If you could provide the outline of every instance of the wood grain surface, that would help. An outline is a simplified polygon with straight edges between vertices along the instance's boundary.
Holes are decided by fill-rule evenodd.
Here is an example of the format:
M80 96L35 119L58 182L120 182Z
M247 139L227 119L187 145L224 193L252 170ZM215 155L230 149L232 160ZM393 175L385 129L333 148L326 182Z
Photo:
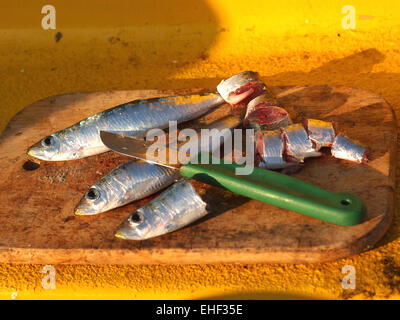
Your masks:
M306 167L294 176L334 192L350 191L362 198L367 208L367 220L360 225L349 227L338 226L224 191L211 189L207 193L213 205L211 213L201 220L179 231L146 241L130 241L113 238L116 228L135 208L146 203L147 199L95 216L74 216L73 209L90 186L118 165L130 159L110 152L84 159L65 162L42 162L37 167L27 160L26 151L28 147L50 133L64 128L88 116L116 105L136 99L193 92L186 90L164 91L117 91L65 94L44 99L27 107L13 118L0 138L0 262L12 263L73 264L244 263L309 263L333 260L353 255L371 248L386 232L392 220L393 209L396 144L396 123L392 109L382 98L371 92L355 88L323 85L319 86L271 87L282 106L286 108L295 122L301 122L308 118L334 121L337 132L341 132L369 147L371 151L369 164L360 165L332 158L328 152L321 157L306 160ZM221 108L222 114L230 112L230 107Z

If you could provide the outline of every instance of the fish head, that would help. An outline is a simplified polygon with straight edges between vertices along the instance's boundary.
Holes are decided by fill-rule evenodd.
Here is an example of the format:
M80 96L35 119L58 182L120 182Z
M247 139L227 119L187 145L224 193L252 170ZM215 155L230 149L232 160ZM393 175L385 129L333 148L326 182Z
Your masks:
M58 161L69 160L74 159L79 157L78 152L71 152L68 147L70 145L63 135L55 133L44 138L35 144L30 147L27 152L28 155L34 158L47 161Z
M135 240L142 240L150 238L158 235L154 233L154 225L145 217L149 218L149 216L145 214L141 207L134 212L126 219L122 223L119 227L117 233L116 231L115 237L122 239Z
M107 211L115 207L111 193L109 189L104 187L100 180L100 182L96 184L89 188L89 189L83 197L78 204L75 209L75 215L93 215Z

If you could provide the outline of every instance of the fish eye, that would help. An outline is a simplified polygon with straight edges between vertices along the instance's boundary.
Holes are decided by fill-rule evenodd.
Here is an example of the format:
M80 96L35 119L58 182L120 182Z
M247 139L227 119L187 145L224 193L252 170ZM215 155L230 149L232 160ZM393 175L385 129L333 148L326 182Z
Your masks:
M51 136L49 136L45 137L42 141L42 144L47 147L51 146L53 144L54 140L55 139Z
M87 193L86 196L89 200L95 200L99 198L100 196L100 194L98 190L94 188L90 188Z
M129 222L131 226L136 226L140 225L143 221L143 217L140 213L136 211L129 217Z

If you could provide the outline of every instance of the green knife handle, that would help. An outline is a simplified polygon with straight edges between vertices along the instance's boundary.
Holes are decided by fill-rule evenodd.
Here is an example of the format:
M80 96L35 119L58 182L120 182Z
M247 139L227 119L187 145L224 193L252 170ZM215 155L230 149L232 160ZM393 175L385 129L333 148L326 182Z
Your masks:
M249 175L236 175L236 169L245 166L234 163L230 164L218 159L213 161L220 164L213 164L209 154L210 164L200 164L201 154L198 154L198 164L189 163L181 167L180 172L182 176L220 187L241 195L277 206L332 223L345 226L349 226L361 223L365 218L366 214L366 210L361 199L350 193L332 193L316 186L286 175L266 169L254 168L253 172Z

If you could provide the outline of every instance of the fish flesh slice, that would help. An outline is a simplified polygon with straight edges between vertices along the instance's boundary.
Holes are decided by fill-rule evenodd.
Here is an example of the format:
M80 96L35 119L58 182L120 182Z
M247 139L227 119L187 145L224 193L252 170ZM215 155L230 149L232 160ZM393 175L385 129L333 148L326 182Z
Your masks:
M164 191L160 195L131 214L119 227L115 235L118 238L132 240L144 240L166 234L182 228L199 219L208 214L207 205L187 179L183 178Z
M266 87L265 93L258 96L249 102L247 106L246 117L245 115L244 125L251 128L257 130L270 131L277 130L288 125L292 124L291 118L288 113L285 109L279 107L276 99Z
M273 106L268 106L266 107L261 107L257 108L249 114L246 120L246 126L247 126L256 130L270 131L277 130L283 127L289 126L292 122L289 115L287 111L279 107Z
M276 98L275 98L267 87L265 87L265 93L262 94L256 97L249 102L247 106L246 118L248 117L247 116L258 108L262 107L273 106L278 106L278 103Z
M251 71L244 71L229 78L221 81L217 87L217 90L224 100L228 103L232 105L236 105L240 103L247 104L248 102L264 92L265 86L258 78L258 73Z
M78 159L102 153L109 150L102 142L99 133L101 131L128 132L132 135L144 136L147 131L153 128L158 128L163 129L169 126L169 121L176 121L179 123L191 120L201 116L210 110L224 103L224 101L218 93L207 93L205 94L196 94L175 96L138 100L120 105L96 114L85 119L67 128L49 135L28 149L28 155L34 158L47 161L60 161Z

